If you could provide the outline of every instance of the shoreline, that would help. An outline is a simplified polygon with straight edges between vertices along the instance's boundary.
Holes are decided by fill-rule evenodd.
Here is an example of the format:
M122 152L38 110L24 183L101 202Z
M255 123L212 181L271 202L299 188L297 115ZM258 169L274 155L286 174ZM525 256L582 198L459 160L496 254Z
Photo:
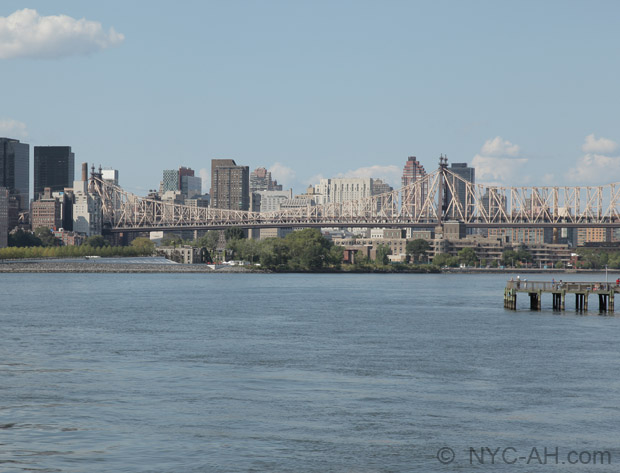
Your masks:
M0 262L0 273L163 273L236 273L279 274L289 273L294 274L531 274L538 273L561 274L605 273L604 269L511 268L444 268L438 271L427 271L423 269L413 269L398 270L391 268L374 268L366 270L332 269L327 269L319 271L272 271L254 267L230 266L213 269L204 264L187 265L183 264L133 263L128 262L100 263L90 261L80 262L66 262L61 259L52 259L48 261L18 261L14 260ZM610 269L607 273L619 273L620 269Z

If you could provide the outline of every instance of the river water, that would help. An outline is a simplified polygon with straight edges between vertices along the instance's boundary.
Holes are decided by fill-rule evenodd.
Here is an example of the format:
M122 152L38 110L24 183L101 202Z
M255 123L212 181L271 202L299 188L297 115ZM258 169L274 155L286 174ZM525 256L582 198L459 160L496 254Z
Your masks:
M0 274L0 317L3 336L0 345L0 472L267 472L620 471L620 316L551 311L551 297L544 298L542 312L530 312L523 296L517 312L503 309L504 276L491 275L113 274ZM601 465L596 451L609 453L611 464ZM479 455L484 447L500 452L493 458ZM543 275L529 279L550 280Z

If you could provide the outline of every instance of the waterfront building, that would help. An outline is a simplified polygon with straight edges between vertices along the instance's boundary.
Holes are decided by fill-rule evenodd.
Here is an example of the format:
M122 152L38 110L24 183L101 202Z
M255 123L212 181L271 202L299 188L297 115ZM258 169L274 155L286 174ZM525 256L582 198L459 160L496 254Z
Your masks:
M34 198L36 201L46 188L50 188L52 192L62 191L66 188L71 187L74 180L75 160L75 156L70 146L34 146Z
M8 246L9 218L9 193L8 189L4 187L0 187L0 249Z
M0 187L6 188L11 196L15 196L15 200L17 208L17 213L29 210L29 194L30 190L29 181L29 145L18 140L9 138L0 138Z
M249 188L249 166L237 166L233 159L213 159L211 167L211 206L216 209L249 210L250 199Z
M61 242L63 246L78 246L82 244L84 240L84 237L77 233L63 229L59 229L57 230L53 230L52 232L55 238L56 238Z
M553 240L553 229L532 227L512 227L508 228L488 228L488 238L499 238L509 243L532 245L536 244L551 243Z
M611 229L604 228L598 227L583 227L577 229L577 246L583 246L587 243L602 242L608 242L612 240L612 233Z
M272 180L271 173L270 171L263 167L259 167L254 170L250 175L250 193L261 191L282 191L282 185L278 184L276 180Z

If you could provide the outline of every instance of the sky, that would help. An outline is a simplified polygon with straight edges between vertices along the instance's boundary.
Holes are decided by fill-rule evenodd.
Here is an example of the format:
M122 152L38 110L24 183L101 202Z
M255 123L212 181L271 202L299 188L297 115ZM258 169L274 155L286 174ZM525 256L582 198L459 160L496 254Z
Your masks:
M453 162L465 162L476 168L476 182L494 185L601 185L620 181L620 1L383 1L138 1L3 1L0 5L0 134L34 145L71 145L76 157L76 173L81 162L119 169L122 187L141 195L159 186L163 170L187 166L199 172L208 193L211 158L230 158L243 165L267 167L284 186L300 193L323 177L383 177L397 189L407 156L416 156L429 173L437 168L440 153Z

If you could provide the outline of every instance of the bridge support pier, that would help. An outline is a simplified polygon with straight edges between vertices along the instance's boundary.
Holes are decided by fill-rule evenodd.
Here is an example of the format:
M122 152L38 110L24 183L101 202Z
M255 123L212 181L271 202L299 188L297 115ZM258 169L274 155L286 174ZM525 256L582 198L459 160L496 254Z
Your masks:
M540 293L536 292L532 292L534 293L528 293L530 298L530 309L533 310L540 310Z

